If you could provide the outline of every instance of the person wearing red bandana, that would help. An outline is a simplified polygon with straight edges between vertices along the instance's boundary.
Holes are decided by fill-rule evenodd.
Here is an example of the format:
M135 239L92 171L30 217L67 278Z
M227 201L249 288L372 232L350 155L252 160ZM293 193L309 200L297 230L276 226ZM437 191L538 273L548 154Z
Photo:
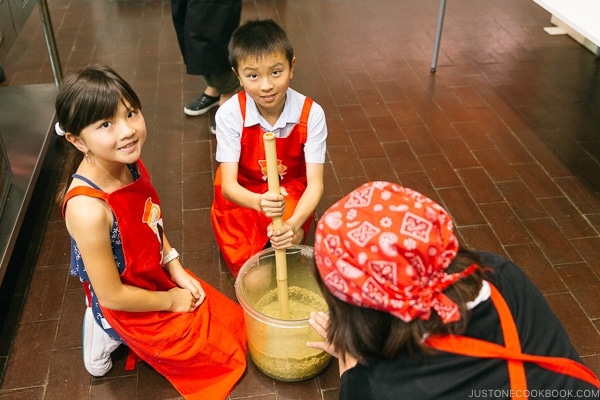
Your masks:
M308 346L326 351L338 358L341 378L339 396L343 400L431 399L458 400L483 397L522 399L538 397L555 398L597 398L600 394L600 381L582 362L563 327L537 288L518 266L503 257L491 253L471 250L459 245L451 217L443 207L421 193L394 183L380 181L363 184L330 207L319 220L315 234L315 255L316 275L330 311L311 313L310 324L324 338L324 342L308 342Z

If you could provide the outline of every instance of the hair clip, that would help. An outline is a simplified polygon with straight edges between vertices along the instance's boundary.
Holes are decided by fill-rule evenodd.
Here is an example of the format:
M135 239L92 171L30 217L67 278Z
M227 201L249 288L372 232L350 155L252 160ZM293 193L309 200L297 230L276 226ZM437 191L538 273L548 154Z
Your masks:
M61 128L58 122L56 122L54 127L55 129L56 134L58 134L60 136L64 136L66 132Z

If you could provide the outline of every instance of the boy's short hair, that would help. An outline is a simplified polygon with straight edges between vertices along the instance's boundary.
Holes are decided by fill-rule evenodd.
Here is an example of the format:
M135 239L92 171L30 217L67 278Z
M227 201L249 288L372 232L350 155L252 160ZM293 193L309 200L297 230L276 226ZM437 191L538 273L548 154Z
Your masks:
M234 70L237 70L240 61L250 57L257 59L266 55L280 52L284 52L289 63L291 66L294 55L293 52L293 47L285 30L279 26L276 22L271 19L256 19L249 20L236 29L232 35L229 45L229 61Z

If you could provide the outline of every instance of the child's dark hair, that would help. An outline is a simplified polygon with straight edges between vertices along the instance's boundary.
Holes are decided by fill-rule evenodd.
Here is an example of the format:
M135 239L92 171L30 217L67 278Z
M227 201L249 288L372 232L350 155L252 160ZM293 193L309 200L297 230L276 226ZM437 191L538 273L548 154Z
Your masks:
M84 128L97 121L113 117L117 112L120 103L128 103L130 107L141 110L141 103L136 93L124 79L108 66L104 65L90 65L73 74L66 76L62 82L55 103L56 117L61 130L77 137ZM57 194L57 202L62 203L71 180L71 176L76 170L85 155L69 143L66 143L66 154L65 168L68 175L64 187L60 188Z
M285 30L279 26L276 22L271 19L256 19L247 21L235 30L229 43L229 60L234 70L237 71L240 61L250 57L256 59L272 53L284 52L288 61L291 66L294 55L293 52L293 47Z
M427 320L416 319L408 323L388 313L347 303L337 298L328 290L315 266L316 277L324 297L329 307L330 321L327 340L335 347L342 358L348 353L364 364L377 359L392 359L403 353L430 353L434 351L422 343L423 337L427 334L463 334L471 317L466 303L474 299L480 291L483 277L483 268L479 268L472 274L459 280L446 289L444 293L459 306L461 314L461 320L446 325L435 312L431 312L431 317ZM461 271L473 264L481 265L481 261L476 254L469 250L461 248L458 254L446 271L451 274Z

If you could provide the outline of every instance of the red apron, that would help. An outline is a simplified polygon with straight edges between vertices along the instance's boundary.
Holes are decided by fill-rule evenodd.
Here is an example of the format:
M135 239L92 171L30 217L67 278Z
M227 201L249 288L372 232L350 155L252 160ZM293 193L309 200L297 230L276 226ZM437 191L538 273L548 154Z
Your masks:
M268 241L266 233L268 225L273 221L262 213L239 205L226 199L222 194L220 168L217 168L214 184L214 200L211 210L211 217L217 242L227 266L235 277L245 261L264 248ZM280 186L287 190L286 207L283 217L284 221L292 215L300 198L306 189L306 166L304 156L304 147L307 137L307 121L313 101L306 97L299 122L287 138L276 138L276 145L280 182ZM244 127L241 136L241 151L238 170L238 183L252 192L263 193L268 190L265 155L263 137L264 132L258 124L250 127ZM242 114L242 120L245 120L246 108L246 93L241 91L238 95ZM307 236L313 218L309 217L302 228Z
M554 372L577 378L600 388L600 382L590 370L582 364L570 359L562 357L539 356L522 353L518 332L511 313L504 299L498 290L489 282L491 290L491 299L498 312L504 340L505 346L490 342L469 337L457 335L432 336L425 339L425 343L431 347L441 351L473 357L506 359L507 360L511 392L516 395L512 399L527 400L527 384L524 366L523 362L534 363L541 367Z
M200 281L206 293L206 299L196 311L191 313L157 312L132 312L111 310L101 307L104 316L130 349L171 382L174 387L187 399L225 399L246 369L246 335L242 311L240 306L206 283ZM126 266L121 278L122 283L154 291L166 291L176 286L162 266L162 221L158 196L150 181L148 173L140 159L138 165L141 175L136 181L110 194L88 187L76 187L67 194L65 204L73 196L84 195L105 200L114 214L119 226Z

